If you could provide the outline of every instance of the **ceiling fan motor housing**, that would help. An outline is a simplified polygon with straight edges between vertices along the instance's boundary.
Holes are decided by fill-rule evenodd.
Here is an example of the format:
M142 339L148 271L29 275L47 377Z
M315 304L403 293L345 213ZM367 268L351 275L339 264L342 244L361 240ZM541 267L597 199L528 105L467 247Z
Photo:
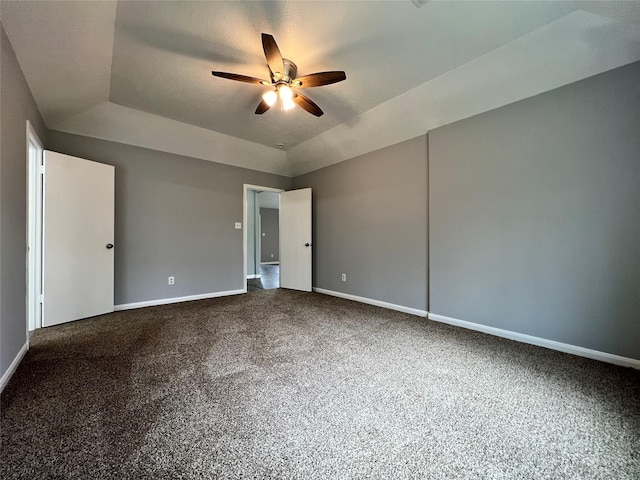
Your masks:
M289 59L283 58L284 70L282 80L287 83L289 83L296 78L297 74L297 67L295 63Z

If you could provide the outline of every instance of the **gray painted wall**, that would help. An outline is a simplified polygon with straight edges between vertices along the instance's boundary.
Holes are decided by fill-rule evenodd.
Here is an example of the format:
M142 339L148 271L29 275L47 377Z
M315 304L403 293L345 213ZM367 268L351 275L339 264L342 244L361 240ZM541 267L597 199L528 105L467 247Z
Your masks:
M640 359L640 63L636 63L433 131L429 135L430 186L430 309L432 313L615 354Z
M427 143L425 135L294 178L294 188L312 187L313 191L313 212L314 286L426 311L427 304ZM341 273L347 273L347 283L340 280Z
M270 208L260 208L261 228L261 256L260 260L263 262L275 262L279 261L279 210Z
M246 283L243 270L242 231L234 229L234 223L242 221L244 183L290 189L290 178L112 142L51 131L49 138L49 149L116 166L115 304L124 304L144 301L242 289ZM167 286L168 275L175 275L175 286Z
M42 143L47 141L47 130L41 118L4 29L0 26L1 73L2 77L0 84L0 226L0 376L4 375L20 350L26 344L26 234L27 202L26 179L27 172L26 149L26 120L31 121Z

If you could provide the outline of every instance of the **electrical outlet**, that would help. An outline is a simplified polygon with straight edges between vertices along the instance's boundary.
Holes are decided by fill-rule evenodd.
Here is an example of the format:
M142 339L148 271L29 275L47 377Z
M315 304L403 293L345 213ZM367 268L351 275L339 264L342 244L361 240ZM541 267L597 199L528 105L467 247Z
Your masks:
M272 258L274 258L274 254L273 253L269 256Z
M168 279L168 285L174 285L175 281L175 277L173 276L169 276Z
M242 229L242 223L240 222L235 222L235 229Z
M347 277L345 273L342 273L341 275L341 279L344 283L345 281L346 283Z

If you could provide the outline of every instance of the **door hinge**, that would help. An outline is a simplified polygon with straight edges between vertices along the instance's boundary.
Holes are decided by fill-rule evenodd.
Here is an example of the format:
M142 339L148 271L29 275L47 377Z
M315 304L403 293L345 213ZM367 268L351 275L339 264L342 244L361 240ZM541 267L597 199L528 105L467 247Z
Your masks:
M44 303L44 295L40 295L39 298L39 303L42 304Z
M38 166L38 170L40 175L44 175L45 171L45 166L46 165L42 164Z

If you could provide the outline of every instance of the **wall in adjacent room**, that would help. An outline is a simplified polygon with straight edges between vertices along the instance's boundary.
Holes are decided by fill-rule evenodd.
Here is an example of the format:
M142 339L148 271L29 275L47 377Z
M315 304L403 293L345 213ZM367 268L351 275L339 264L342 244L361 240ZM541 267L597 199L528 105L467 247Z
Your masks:
M313 221L314 287L357 296L420 310L427 310L427 140L425 135L373 152L294 178L294 188L312 187L313 191ZM347 282L341 282L341 273L347 273Z
M430 252L430 313L628 357L640 360L640 63L636 63L434 130L429 134Z
M271 208L260 208L261 228L261 249L260 262L279 262L279 210Z
M42 120L11 45L2 26L0 24L0 40L2 80L0 86L0 225L0 378L2 378L27 342L26 327L26 266L27 172L26 121L30 121L42 142L47 142L47 129Z
M242 222L243 210L243 183L289 189L292 182L290 178L102 140L50 131L48 149L116 166L115 301L117 305L194 295L240 290L245 287L245 273L243 269L243 246L242 231L234 228L235 222ZM168 275L175 276L175 286L166 285Z

